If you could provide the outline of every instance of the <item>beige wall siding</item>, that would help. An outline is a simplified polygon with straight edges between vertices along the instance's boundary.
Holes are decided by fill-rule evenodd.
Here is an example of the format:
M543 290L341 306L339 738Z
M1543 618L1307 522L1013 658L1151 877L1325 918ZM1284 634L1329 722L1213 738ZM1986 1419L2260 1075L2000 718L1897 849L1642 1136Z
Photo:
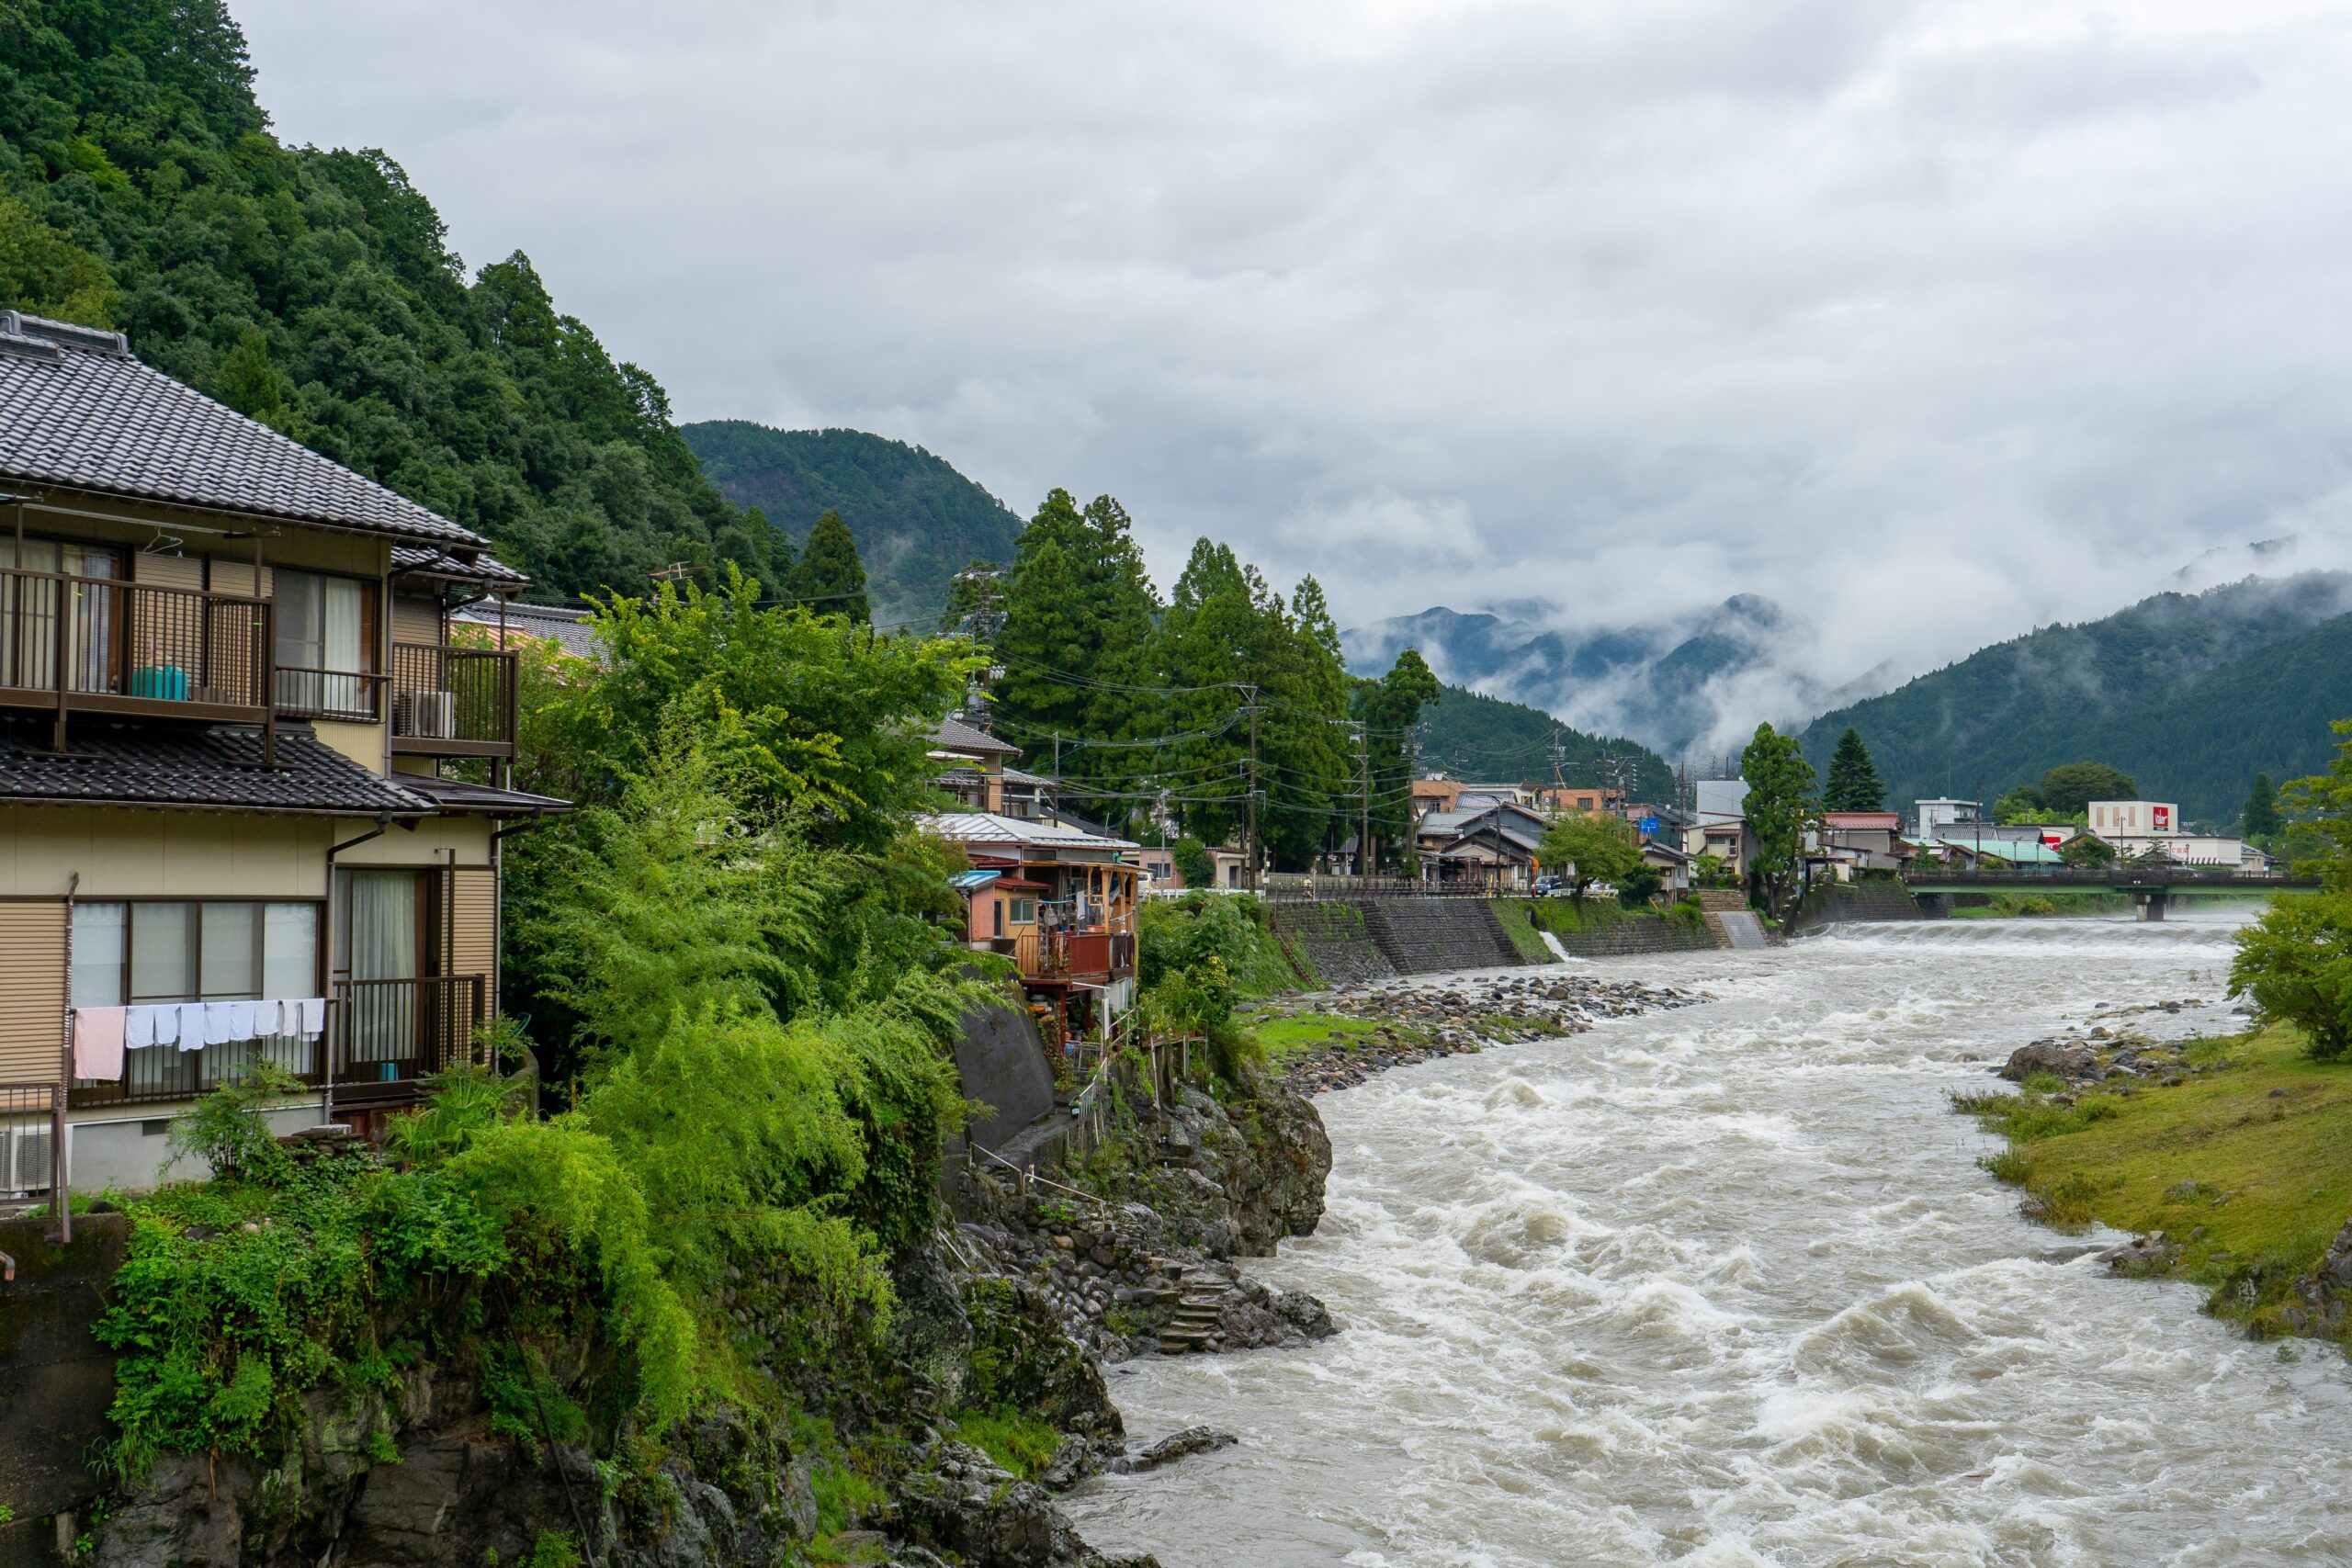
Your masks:
M342 755L380 775L389 772L388 728L382 724L364 724L318 720L311 725L317 739ZM389 709L390 691L379 690L379 699Z
M268 597L271 573L266 563L261 573L262 589L257 595L254 586L255 577L251 560L217 555L209 559L209 585L212 592L230 595Z
M488 868L459 868L449 873L449 972L458 975L480 974L489 978L484 999L486 1010L496 1011L495 981L498 952L497 931L498 900L495 873Z
M495 824L481 818L431 818L416 822L413 827L396 821L381 835L337 854L338 866L421 867L450 865L485 867L491 863L491 833ZM346 821L337 824L337 839L346 839L366 829L366 824Z
M66 982L66 908L62 899L54 902L0 902L0 1082L55 1082L61 1073Z
M315 898L323 895L326 845L366 827L350 821L316 818L247 816L219 812L25 807L0 808L0 897L62 897L72 874L80 873L82 897L116 897L132 896Z
M404 594L395 596L392 602L392 640L397 643L437 645L442 641L442 618L440 605L436 601Z
M204 564L199 557L165 555L140 552L133 555L132 578L139 582L187 590L202 590L205 586Z

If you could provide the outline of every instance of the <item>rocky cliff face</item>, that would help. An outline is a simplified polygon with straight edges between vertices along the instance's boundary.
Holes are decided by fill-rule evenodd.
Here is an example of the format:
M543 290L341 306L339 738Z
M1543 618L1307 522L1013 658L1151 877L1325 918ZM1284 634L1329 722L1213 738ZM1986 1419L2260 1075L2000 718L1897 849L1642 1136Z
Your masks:
M1271 1084L1229 1106L1186 1089L1176 1104L1123 1123L1096 1165L1126 1196L1093 1202L977 1177L967 1183L960 1235L908 1249L893 1269L897 1309L888 1347L867 1366L815 1356L771 1319L769 1291L750 1269L722 1294L741 1350L809 1411L824 1411L876 1461L835 1542L902 1562L1148 1568L1150 1558L1108 1559L1088 1549L1053 1506L1051 1492L1108 1467L1141 1468L1228 1439L1207 1433L1170 1452L1133 1455L1101 1371L1104 1359L1300 1344L1334 1331L1319 1302L1246 1280L1224 1258L1269 1253L1282 1236L1308 1234L1320 1217L1331 1148L1311 1103ZM278 1459L166 1454L138 1484L111 1496L87 1560L107 1568L309 1568L322 1562L433 1568L558 1560L578 1544L612 1568L707 1568L790 1561L818 1538L827 1461L786 1418L717 1408L660 1438L598 1417L616 1407L613 1359L593 1343L559 1357L525 1404L495 1400L500 1323L484 1320L453 1343L448 1359L368 1389L313 1389ZM958 1412L1008 1410L1052 1427L1061 1444L1034 1480L1022 1479L953 1435Z

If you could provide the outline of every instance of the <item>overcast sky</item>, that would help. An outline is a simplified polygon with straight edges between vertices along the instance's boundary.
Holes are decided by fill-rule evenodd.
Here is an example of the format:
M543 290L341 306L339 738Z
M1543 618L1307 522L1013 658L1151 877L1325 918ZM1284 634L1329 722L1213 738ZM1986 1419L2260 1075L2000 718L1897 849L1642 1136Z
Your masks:
M469 266L527 250L559 301L667 386L678 415L863 427L926 445L1026 515L1052 484L1126 502L1164 589L1195 534L1221 536L1283 583L1315 570L1346 623L1430 605L1536 601L1565 624L1613 624L1757 590L1815 619L1808 672L1836 682L1887 660L1911 671L2044 620L2109 611L2210 546L2294 528L2327 539L2352 533L2346 420L2352 415L2352 7L2245 0L1906 4L1906 0L1622 0L1613 6L1473 0L1169 0L1141 5L796 0L231 0L249 36L264 103L288 141L386 148L438 206Z

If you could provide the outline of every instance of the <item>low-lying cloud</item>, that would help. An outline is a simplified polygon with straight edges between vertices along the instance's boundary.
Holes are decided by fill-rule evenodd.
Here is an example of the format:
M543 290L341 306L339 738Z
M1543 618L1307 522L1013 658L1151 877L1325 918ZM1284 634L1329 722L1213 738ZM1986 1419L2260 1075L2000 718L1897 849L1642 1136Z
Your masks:
M1798 619L1781 690L1757 679L1731 696L1758 708L1884 667L1905 675L2037 624L2109 611L2213 547L2342 527L2351 388L2341 266L2352 248L2352 16L2342 6L1683 0L1633 6L1490 0L972 6L414 0L362 7L242 0L266 101L290 139L388 148L439 205L469 262L529 250L566 307L667 384L680 415L863 426L924 444L1025 512L1054 484L1125 500L1165 584L1197 533L1225 537L1282 581L1317 572L1346 623L1446 604L1532 604L1548 626L1583 629L1691 613L1739 591L1767 594Z

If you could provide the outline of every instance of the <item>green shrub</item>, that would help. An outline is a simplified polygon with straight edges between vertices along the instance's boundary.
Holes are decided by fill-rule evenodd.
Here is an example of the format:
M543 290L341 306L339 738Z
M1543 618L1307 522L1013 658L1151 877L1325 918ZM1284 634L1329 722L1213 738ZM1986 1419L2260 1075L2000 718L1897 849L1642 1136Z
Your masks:
M266 1112L305 1090L305 1086L283 1067L266 1059L255 1059L240 1073L198 1100L193 1111L173 1122L165 1139L173 1153L203 1158L216 1177L276 1182L286 1177L291 1164L268 1127Z

